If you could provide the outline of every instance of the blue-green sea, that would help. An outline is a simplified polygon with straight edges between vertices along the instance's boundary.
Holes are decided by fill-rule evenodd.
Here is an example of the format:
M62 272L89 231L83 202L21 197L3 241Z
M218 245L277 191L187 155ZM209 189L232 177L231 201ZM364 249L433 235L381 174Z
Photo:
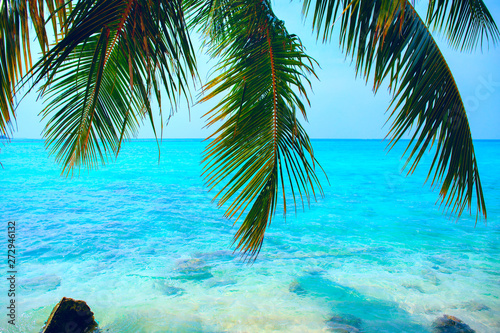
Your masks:
M39 333L56 303L63 297L85 300L92 310L102 331L112 333L217 332L432 332L432 322L446 313L461 319L477 332L500 332L500 141L476 141L475 146L488 212L487 223L467 213L457 220L437 204L439 189L424 183L433 154L426 154L413 176L402 173L404 141L388 152L385 148L387 143L379 140L312 140L315 153L328 178L318 171L325 193L303 209L288 207L286 219L280 209L268 229L260 256L252 265L243 262L230 246L239 222L223 218L224 210L211 201L215 194L204 187L201 161L205 143L200 140L163 140L159 156L155 140L136 140L125 143L117 159L95 170L83 170L71 177L61 176L61 168L47 152L41 140L14 140L0 147L0 206L1 259L0 308L0 332ZM9 220L16 222L16 326L8 324L7 224Z

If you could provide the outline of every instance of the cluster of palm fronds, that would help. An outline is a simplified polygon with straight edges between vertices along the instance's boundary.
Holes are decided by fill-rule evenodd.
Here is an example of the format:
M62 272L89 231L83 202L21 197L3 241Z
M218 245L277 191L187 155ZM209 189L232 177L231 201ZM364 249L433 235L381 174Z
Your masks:
M273 11L270 0L86 0L73 1L53 0L4 1L0 3L1 45L0 135L11 135L20 88L32 89L36 84L40 95L49 102L42 112L47 123L44 132L47 144L68 173L81 166L93 166L118 154L121 143L134 135L143 119L149 119L154 129L152 106L155 100L161 105L162 90L167 94L169 109L177 107L180 99L191 100L190 85L197 77L195 58L189 35L198 30L206 37L205 47L211 57L218 59L213 78L203 86L202 102L217 97L218 104L205 115L209 126L217 125L205 153L204 163L207 186L217 189L218 204L227 206L225 216L238 219L247 212L235 237L236 247L254 259L261 248L265 231L275 213L278 200L282 200L285 211L287 206L285 189L289 188L295 205L306 203L322 191L316 173L317 165L309 138L300 123L299 114L306 119L308 77L314 74L316 61L307 55L298 37L289 32ZM482 0L430 0L426 20L419 18L412 2L407 0L303 0L303 14L313 19L313 28L325 42L332 36L334 25L339 25L341 48L354 59L357 73L372 81L375 92L385 80L393 93L392 110L391 145L410 132L412 138L408 147L409 172L413 171L426 150L435 144L436 152L429 174L434 182L442 184L440 193L443 203L459 215L476 199L477 215L487 215L470 131L464 106L452 75L428 28L443 32L453 47L470 50L489 42L495 45L500 33ZM29 24L33 25L43 56L36 63L32 61Z

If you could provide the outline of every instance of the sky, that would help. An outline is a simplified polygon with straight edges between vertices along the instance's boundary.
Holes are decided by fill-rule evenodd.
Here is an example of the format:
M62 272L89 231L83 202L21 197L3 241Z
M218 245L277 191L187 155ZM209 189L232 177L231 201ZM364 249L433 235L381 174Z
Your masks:
M387 110L391 99L385 83L374 97L370 81L366 84L362 78L355 78L355 68L341 51L336 36L328 43L317 42L311 28L311 20L302 20L301 1L273 0L273 8L276 15L284 22L289 32L298 35L306 49L307 54L316 59L321 67L315 69L319 79L311 78L313 91L307 91L311 104L307 111L309 122L299 119L311 138L354 139L380 139L385 137L390 127ZM448 47L446 40L434 33L437 42L455 78L467 111L473 139L500 139L500 46L492 46L469 53L460 52ZM163 138L207 138L216 128L205 129L205 121L202 117L214 103L195 104L188 109L186 105L181 106L165 128L163 134ZM36 99L36 94L30 94L22 101L17 111L17 123L13 138L42 138L44 123L39 114L43 107L42 101ZM193 34L193 43L198 50L197 57L200 75L204 83L208 80L208 73L215 62L203 54L197 37ZM500 2L493 0L484 0L498 25L500 25ZM154 134L146 120L138 133L137 138L153 138ZM421 16L425 14L425 1L419 1L417 6ZM167 107L162 112L170 112Z

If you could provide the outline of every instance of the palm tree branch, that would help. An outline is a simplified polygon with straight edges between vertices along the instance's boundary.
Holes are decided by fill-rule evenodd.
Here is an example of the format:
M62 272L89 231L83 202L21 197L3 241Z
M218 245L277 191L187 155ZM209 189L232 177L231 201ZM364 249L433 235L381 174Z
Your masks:
M412 173L426 152L437 142L435 155L429 171L428 178L434 173L432 184L442 183L440 193L441 203L460 216L466 208L470 211L475 191L478 219L481 214L486 218L486 209L472 139L465 109L456 83L442 54L428 29L408 0L403 8L395 8L394 14L388 15L386 0L371 1L365 0L357 0L356 6L352 6L349 1L332 1L328 4L333 3L342 10L348 9L342 17L340 31L342 48L355 59L356 73L361 73L367 80L373 75L375 93L386 78L389 82L389 89L394 93L391 105L393 123L389 132L392 138L389 145L391 147L406 134L413 132L405 155L409 151L407 161L411 166L408 172ZM322 11L316 10L314 14L318 23L325 16ZM316 25L316 29L331 29L330 22L324 21L322 26ZM385 26L383 33L380 33L380 26Z
M64 162L63 172L72 172L75 167L97 165L98 158L104 164L109 157L118 155L122 141L135 133L143 117L149 117L155 132L150 99L154 95L160 104L160 88L164 87L174 107L179 96L187 92L188 73L195 77L195 67L191 43L187 34L180 1L157 1L152 8L148 0L111 0L92 3L78 2L67 18L67 34L36 64L33 75L36 84L45 80L40 92L51 100L44 111L44 117L50 117L44 133L48 145L52 145L51 152L57 154L58 159Z
M278 196L282 194L284 213L287 205L285 180L287 176L294 202L299 194L303 205L311 194L315 195L314 187L321 189L313 168L314 158L308 137L296 118L296 108L305 116L305 108L293 88L306 96L301 79L308 81L305 75L313 72L314 60L306 55L297 37L288 33L271 9L268 1L245 0L221 4L225 1L212 1L199 23L210 38L210 55L222 57L217 66L218 75L204 86L205 95L200 101L207 101L222 94L221 100L205 116L208 122L207 126L219 126L211 136L214 140L207 146L203 162L206 185L218 191L214 198L220 206L227 206L224 216L235 219L235 223L249 210L234 237L233 243L246 259L251 260L256 258L262 246L265 232L275 213Z

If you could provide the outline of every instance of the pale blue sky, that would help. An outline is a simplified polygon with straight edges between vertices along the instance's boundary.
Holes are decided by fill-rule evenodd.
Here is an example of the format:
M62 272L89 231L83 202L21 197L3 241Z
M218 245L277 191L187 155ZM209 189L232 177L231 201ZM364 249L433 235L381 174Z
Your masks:
M302 121L311 138L346 138L373 139L384 138L390 126L384 124L387 119L386 110L389 104L390 97L386 90L387 85L381 88L375 97L372 92L370 83L366 86L364 80L355 78L354 68L341 52L336 37L328 45L317 42L311 31L310 21L303 23L301 13L301 4L296 1L291 3L287 0L275 0L273 8L280 19L284 20L288 31L298 35L307 49L307 53L316 59L321 66L316 72L320 80L312 79L313 91L309 93L311 106L308 110L309 124ZM446 41L438 37L437 41L455 77L467 110L472 133L474 139L500 139L500 115L499 111L500 99L500 46L471 53L461 53L447 47ZM203 138L209 135L213 130L203 129L204 121L201 117L209 108L209 104L192 106L189 114L186 107L181 107L164 131L164 138ZM17 130L14 134L14 138L41 138L43 124L38 114L44 105L31 94L22 102L17 112ZM206 74L215 62L207 64L208 58L200 53L198 59L201 78L206 81ZM485 0L497 23L500 24L500 2L493 0ZM149 125L146 121L139 133L138 138L154 137ZM420 1L420 7L425 7L426 1Z

